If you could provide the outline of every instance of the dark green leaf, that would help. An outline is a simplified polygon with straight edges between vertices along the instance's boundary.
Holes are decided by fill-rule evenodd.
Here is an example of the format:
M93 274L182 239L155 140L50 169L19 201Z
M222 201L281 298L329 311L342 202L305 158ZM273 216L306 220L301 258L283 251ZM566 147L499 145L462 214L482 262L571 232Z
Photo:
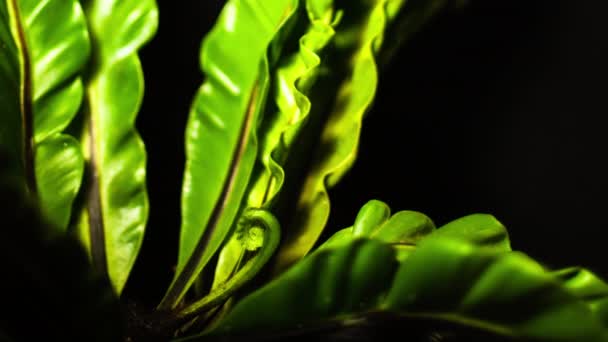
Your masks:
M20 78L20 71L18 52L17 47L11 32L9 10L7 1L0 1L0 146L6 154L7 163L11 168L11 173L15 175L23 175L22 154L23 145L20 104L19 100Z
M108 281L92 271L85 252L75 238L63 233L54 226L46 226L42 221L33 203L28 203L22 195L22 189L11 182L0 165L0 216L2 220L2 229L0 229L0 268L2 272L0 291L4 297L0 314L0 340L19 341L124 341L124 328L119 304Z
M329 319L347 323L349 317L364 317L366 313L387 312L398 315L403 319L423 318L473 327L499 336L538 341L554 341L591 342L608 341L606 331L587 306L560 283L558 279L523 254L515 252L506 253L495 248L483 247L453 237L443 236L425 241L403 262L397 263L394 250L388 245L376 241L359 239L337 248L328 248L311 255L276 279L239 302L229 314L209 331L209 335L263 332L271 333L318 324Z

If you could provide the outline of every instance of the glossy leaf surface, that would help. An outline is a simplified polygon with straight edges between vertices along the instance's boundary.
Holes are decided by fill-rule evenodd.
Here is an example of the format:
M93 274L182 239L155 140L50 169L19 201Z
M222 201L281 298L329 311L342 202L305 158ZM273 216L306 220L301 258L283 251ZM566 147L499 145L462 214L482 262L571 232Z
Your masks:
M83 89L80 74L89 57L90 46L85 19L78 1L36 0L5 0L0 7L0 32L2 60L0 70L0 97L1 113L0 146L7 147L13 157L11 163L22 164L21 171L30 193L38 196L42 210L50 221L57 226L65 229L70 217L72 203L79 189L84 166L78 145L74 139L61 133L72 120L82 103Z
M186 135L186 163L182 196L182 221L177 271L170 288L159 306L162 310L171 309L177 305L210 258L218 249L230 231L238 211L253 168L257 152L257 138L255 132L264 104L267 91L269 74L266 52L271 41L296 8L295 0L264 1L246 0L237 1L233 0L227 2L215 26L205 39L201 49L200 60L202 68L207 78L199 90L190 113Z
M141 104L144 88L143 75L137 52L155 33L158 23L158 11L154 0L87 0L83 2L93 43L93 58L85 82L87 100L85 125L82 140L89 169L86 209L81 213L80 226L83 235L88 235L93 262L99 270L107 270L116 292L121 292L141 246L149 208L146 186L146 156L144 144L133 126Z
M534 341L606 341L605 329L593 315L587 305L562 286L558 278L547 272L536 262L517 252L504 253L494 248L481 247L457 238L443 236L423 242L405 261L398 264L394 250L388 245L374 240L358 239L340 247L327 249L314 253L270 283L239 302L230 313L211 330L210 334L231 334L261 332L278 332L305 326L313 326L329 319L341 321L379 311L395 314L403 319L423 318L476 328L501 336Z
M39 187L39 197L41 202L45 204L44 210L48 219L59 227L66 227L70 219L72 201L80 186L83 174L83 169L84 161L78 141L69 135L57 134L44 140L36 146L36 171L37 183Z
M250 208L265 208L272 211L277 194L281 191L285 176L283 165L293 144L297 142L298 135L307 122L311 106L308 94L320 71L320 54L333 36L334 32L331 25L332 9L327 3L299 1L297 11L278 33L271 44L279 46L275 48L271 47L271 52L277 52L281 47L295 45L294 51L286 51L281 55L273 71L269 101L265 114L258 130L259 141L259 151L255 167L247 190L246 205ZM237 233L233 235L221 252L215 272L214 287L226 280L239 266L239 262L246 250Z
M280 37L279 43L283 45L294 44L289 40L297 40L298 49L281 57L274 71L273 86L273 112L266 116L260 127L260 147L259 160L263 167L251 180L252 185L248 192L247 204L252 207L268 207L282 187L284 176L282 166L291 147L295 142L299 132L307 121L311 106L311 102L307 95L319 73L321 60L319 55L331 40L334 34L334 30L332 26L333 11L327 2L311 1L299 1L298 6L297 21L292 26L306 26L303 34L297 29L288 30L287 37Z

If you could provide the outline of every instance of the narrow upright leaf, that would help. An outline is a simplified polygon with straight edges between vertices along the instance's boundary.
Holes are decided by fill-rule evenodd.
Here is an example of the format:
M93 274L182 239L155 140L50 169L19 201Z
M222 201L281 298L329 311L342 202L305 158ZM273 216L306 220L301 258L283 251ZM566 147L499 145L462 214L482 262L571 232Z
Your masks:
M272 107L273 112L264 117L260 130L260 152L258 158L262 167L252 178L251 186L248 192L247 205L253 207L265 207L271 204L277 194L281 189L284 178L284 173L282 166L291 147L297 141L296 137L307 121L311 106L307 93L313 85L318 75L321 62L319 55L331 40L334 34L332 20L334 16L333 9L327 2L300 1L298 5L297 22L292 25L307 27L302 34L299 30L289 33L287 38L281 39L280 43L284 45L292 44L292 40L298 42L298 49L281 57L273 73L274 77L272 81L274 98Z
M337 92L336 104L330 114L322 134L315 160L303 184L297 206L294 222L286 231L285 240L280 247L277 260L276 271L280 271L299 259L309 251L315 243L326 223L329 213L330 202L326 187L334 185L350 167L355 159L363 116L369 108L374 97L377 83L377 70L374 58L376 50L375 41L381 37L385 28L385 0L336 3L334 11L341 11L341 18L335 29L334 46L340 57L339 61L342 65L335 68L345 68L345 80Z
M291 225L285 229L285 240L281 245L275 265L275 273L279 273L308 252L317 240L327 221L330 210L330 201L327 189L335 185L354 163L357 152L362 119L372 103L375 94L378 77L378 69L376 60L382 48L388 50L387 55L402 41L402 37L410 37L432 13L445 4L444 0L415 1L392 0L357 1L337 1L333 6L335 12L340 13L332 45L333 63L328 66L337 77L344 77L336 92L337 98L323 129L313 162L300 190L301 194L295 209L295 217ZM309 1L313 3L328 3L328 1ZM384 35L388 29L391 35ZM383 61L389 58L381 55ZM424 13L423 18L418 15Z
M203 43L200 56L202 68L208 78L200 88L192 107L186 133L186 164L182 196L182 223L176 276L158 308L165 310L174 308L181 300L197 276L220 246L228 234L236 216L249 180L257 152L257 138L255 132L266 97L269 73L266 52L270 42L284 23L296 9L296 0L259 1L253 0L232 0L227 2L216 24Z
M334 13L328 3L316 2L307 2L303 0L298 2L298 10L292 17L291 22L284 25L271 44L285 46L297 46L293 51L284 51L275 66L271 85L269 103L258 131L260 143L258 156L247 191L246 204L248 208L263 208L272 211L277 194L282 190L285 174L283 166L293 144L297 142L299 133L304 127L309 118L311 103L308 97L309 89L313 87L320 71L320 54L333 37L334 31L331 25ZM215 273L214 287L219 286L237 269L246 249L238 234L233 233L230 240L221 251Z
M1 0L0 5L0 94L0 145L8 150L12 158L11 163L21 164L20 171L31 195L38 199L43 213L56 226L65 229L70 218L72 203L80 186L83 170L83 161L77 141L71 137L61 133L72 120L81 105L83 93L83 87L79 74L88 60L90 47L85 20L79 2L74 0Z
M144 90L143 75L137 52L155 33L158 23L158 11L154 0L84 0L83 3L93 44L93 57L85 83L87 100L85 125L82 140L89 171L87 193L87 202L80 219L81 235L88 236L93 262L98 269L107 272L117 293L121 293L140 248L148 215L148 200L146 188L146 155L143 143L134 127L136 116L139 110Z

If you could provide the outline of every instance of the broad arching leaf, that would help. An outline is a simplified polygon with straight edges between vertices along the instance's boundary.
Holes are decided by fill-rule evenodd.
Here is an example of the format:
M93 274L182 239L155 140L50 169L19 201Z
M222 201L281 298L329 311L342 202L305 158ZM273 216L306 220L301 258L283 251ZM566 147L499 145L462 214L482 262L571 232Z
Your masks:
M350 243L354 239L363 237L370 238L393 245L397 252L398 259L402 261L415 249L420 242L425 240L444 237L456 238L482 246L494 248L498 251L506 252L511 251L510 243L506 227L490 214L473 214L452 221L436 229L432 220L425 215L415 211L399 211L391 216L389 206L379 200L371 200L361 208L352 227L346 228L337 232L321 245L318 249L333 248Z
M298 142L298 135L308 121L311 107L308 95L310 88L314 85L320 71L320 54L332 38L334 33L332 26L333 12L328 3L316 2L307 2L303 0L298 2L298 10L282 28L271 44L287 49L285 46L294 46L293 50L283 51L272 73L270 94L263 119L258 129L259 151L254 169L246 194L246 206L252 208L264 208L273 212L276 196L282 189L285 175L283 165L294 143ZM220 253L214 279L214 287L219 286L237 269L246 249L238 234L233 234Z
M89 58L90 45L85 20L79 2L74 0L1 0L0 8L0 145L8 150L12 158L11 163L21 164L20 171L31 195L38 198L43 213L54 225L65 229L69 221L72 203L80 186L83 169L83 161L77 141L61 133L72 120L81 105L83 93L83 87L79 74Z
M92 60L85 80L86 98L85 118L82 140L84 152L88 165L87 201L81 215L79 227L81 235L88 236L88 243L94 264L100 270L107 272L116 292L121 293L140 248L148 215L148 200L146 188L146 155L143 143L134 127L136 116L139 110L144 91L143 74L137 53L138 49L154 35L158 24L158 11L154 0L84 0L83 4L93 44Z
M198 275L218 249L230 231L238 211L253 168L257 152L257 139L255 131L264 106L268 85L269 72L266 54L268 46L281 27L296 9L296 0L261 1L253 0L232 0L227 2L216 24L203 43L200 55L202 69L208 77L199 90L190 113L186 135L186 163L182 196L182 221L177 271L172 283L158 309L166 310L175 308Z
M551 341L594 342L607 341L606 331L585 303L563 286L557 277L546 271L537 263L521 253L513 252L506 253L493 248L482 247L453 237L443 236L423 242L405 261L398 263L393 249L388 245L374 240L358 239L340 247L322 250L309 256L276 279L239 302L232 311L208 331L200 340L220 334L237 337L257 333L282 334L294 329L322 324L330 320L346 324L354 318L363 318L368 314L383 312L392 314L404 320L421 318L470 327L499 336L529 341Z

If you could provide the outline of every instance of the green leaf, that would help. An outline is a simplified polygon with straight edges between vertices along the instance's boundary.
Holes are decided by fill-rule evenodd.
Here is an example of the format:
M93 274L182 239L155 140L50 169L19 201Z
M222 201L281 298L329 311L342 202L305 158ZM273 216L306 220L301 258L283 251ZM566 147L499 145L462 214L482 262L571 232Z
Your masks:
M325 249L309 256L273 281L246 297L235 306L233 310L199 339L219 334L234 336L257 333L285 333L292 329L311 327L331 320L346 323L354 318L380 312L392 313L403 319L428 319L482 330L499 336L538 341L606 341L605 331L588 307L559 282L557 278L525 255L515 252L505 253L495 248L482 247L450 236L444 236L425 241L404 261L398 264L394 250L389 245L373 240L357 239L341 247Z
M312 3L307 7L304 1L299 1L297 11L281 29L271 43L271 53L287 46L295 46L294 51L284 51L274 68L269 98L273 99L269 103L257 133L260 139L258 156L246 194L246 207L251 208L266 208L272 211L278 194L282 189L285 176L283 166L293 144L297 142L299 134L309 119L311 104L307 94L314 85L320 71L320 54L330 41L334 33L331 23L332 17L332 8L322 3ZM214 287L224 282L239 266L240 261L245 252L245 248L238 235L234 233L220 253L214 276Z
M455 220L439 228L434 234L436 236L447 236L465 239L474 243L490 247L494 247L501 251L510 251L511 249L509 238L506 228L495 218L491 215L487 214L473 214Z
M70 219L71 207L71 203L79 189L83 174L83 168L84 160L80 150L80 146L77 140L70 136L59 134L48 138L36 146L36 171L37 183L39 186L39 197L42 203L45 203L44 210L48 219L59 227L66 227Z
M273 72L273 106L269 106L272 112L265 115L259 130L260 143L258 160L261 167L253 176L248 191L247 205L251 207L266 207L271 204L282 187L284 179L284 172L282 166L291 148L307 120L311 107L311 102L307 96L319 73L321 61L319 55L331 40L334 34L331 24L333 17L333 10L324 3L314 2L309 3L308 9L303 0L298 6L298 12L293 15L296 28L286 27L286 38L279 36L276 40L283 46L293 44L290 40L297 40L297 48L294 52L288 53L281 57ZM305 31L298 28L306 27Z
M343 83L339 86L335 104L329 115L321 136L314 161L300 191L294 222L286 231L285 238L279 249L275 272L280 272L306 254L314 245L326 223L329 215L330 203L327 188L335 185L352 165L355 159L361 127L362 118L371 105L375 94L378 77L375 56L378 47L375 42L382 36L386 23L385 0L374 1L338 2L333 6L335 11L341 14L339 22L336 26L333 47L339 64L332 66L337 70L345 69L337 74L345 74Z
M608 284L601 279L597 275L586 269L578 267L571 267L564 269L555 271L553 274L558 277L566 288L578 298L585 302L602 323L608 331Z
M445 0L420 1L416 0L407 1L399 0L349 1L311 1L307 5L312 8L320 3L333 8L337 16L333 41L330 50L331 56L325 66L333 76L328 79L342 79L337 89L326 89L320 95L327 93L336 94L336 100L323 129L309 171L298 190L301 194L296 205L293 222L285 230L285 239L279 251L274 270L275 274L280 272L307 253L315 243L327 222L330 210L330 201L327 189L335 185L351 167L356 157L362 121L374 98L378 75L377 65L386 63L393 51L422 26L430 17L447 4ZM314 103L322 102L315 98Z
M72 0L61 1L53 0L2 0L0 7L0 56L0 109L0 145L8 150L13 164L21 164L20 171L30 193L38 197L43 213L54 225L65 229L69 221L72 203L79 189L84 166L78 145L71 137L61 134L74 117L81 105L83 94L83 87L79 74L88 60L90 48L85 19L78 1ZM57 162L61 159L67 163ZM53 170L48 168L53 165Z
M499 251L506 252L511 251L510 243L506 227L490 214L473 214L457 219L446 224L437 229L431 219L421 213L413 211L399 211L391 216L389 207L383 202L376 200L371 200L361 208L352 227L338 231L319 247L319 249L332 248L350 243L354 239L360 237L370 238L391 244L396 248L399 260L404 260L416 247L423 240L435 238L448 237L461 239L481 246L495 248Z
M269 74L266 52L271 41L281 27L296 9L296 0L259 1L251 0L232 1L227 2L216 24L203 42L200 57L202 69L208 77L199 90L191 110L186 133L186 154L187 158L182 195L182 221L177 271L170 287L159 306L163 310L173 309L177 306L198 275L218 249L230 231L236 217L252 171L257 152L257 138L255 132L263 109L267 91Z
M89 168L86 206L81 213L79 225L80 233L87 241L94 265L102 272L107 272L116 292L120 294L137 256L142 242L149 209L146 187L146 155L144 145L134 126L141 103L144 89L143 74L137 52L155 33L158 23L158 10L154 0L84 0L83 4L93 44L93 59L89 67L85 83L87 105L85 109L85 120L82 139L85 157Z

